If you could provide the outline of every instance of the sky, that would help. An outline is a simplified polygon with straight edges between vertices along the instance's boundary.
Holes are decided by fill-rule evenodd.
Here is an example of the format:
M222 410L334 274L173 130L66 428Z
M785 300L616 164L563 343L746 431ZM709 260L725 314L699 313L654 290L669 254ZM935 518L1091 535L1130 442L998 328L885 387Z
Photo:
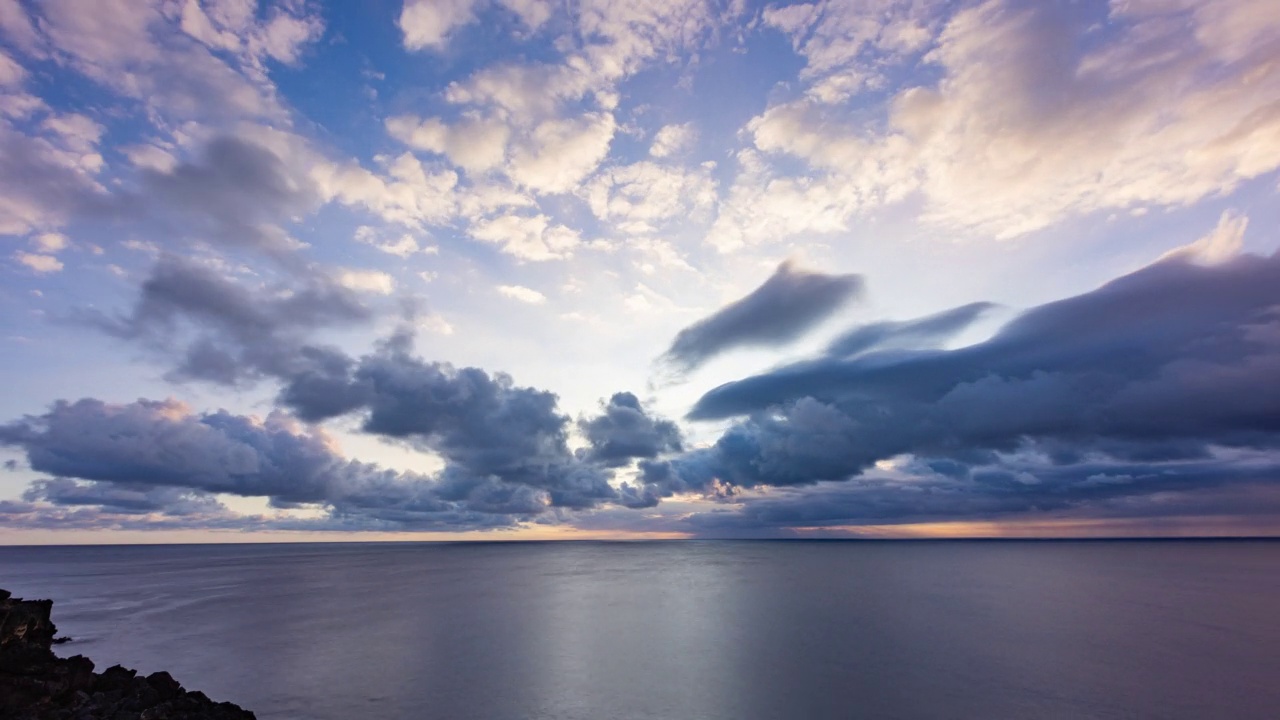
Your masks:
M795 4L696 0L379 0L323 3L304 0L0 0L0 543L580 538L1280 535L1280 7L1272 0L845 0Z

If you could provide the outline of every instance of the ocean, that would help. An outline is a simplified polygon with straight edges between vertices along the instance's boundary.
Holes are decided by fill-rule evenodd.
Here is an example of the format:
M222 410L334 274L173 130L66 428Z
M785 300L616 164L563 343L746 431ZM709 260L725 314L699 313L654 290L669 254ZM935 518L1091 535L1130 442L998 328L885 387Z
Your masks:
M802 720L808 718L1055 718L1268 719L1280 718L1280 541L691 541L626 543L325 544L182 546L0 547L0 586L26 598L51 597L59 630L74 638L59 653L88 655L102 669L116 662L143 672L168 670L187 687L250 708L263 720L307 719L470 720Z

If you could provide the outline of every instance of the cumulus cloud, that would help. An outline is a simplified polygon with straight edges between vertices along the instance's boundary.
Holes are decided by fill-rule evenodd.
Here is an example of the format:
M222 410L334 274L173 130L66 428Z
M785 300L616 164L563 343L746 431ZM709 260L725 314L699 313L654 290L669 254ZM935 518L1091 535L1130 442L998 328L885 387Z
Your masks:
M511 524L512 517L471 509L455 487L445 491L443 480L410 473L400 473L341 457L333 440L318 429L308 428L277 412L263 419L220 412L197 414L179 401L140 401L120 406L86 398L73 403L59 402L47 413L0 426L0 443L23 449L33 470L56 476L54 480L35 483L27 494L27 500L42 500L60 505L94 505L118 511L148 512L160 508L175 515L175 506L207 505L209 492L268 498L279 507L294 507L302 504L323 507L330 515L366 521L390 521L399 528L432 527L484 528Z
M604 406L603 414L593 418L581 418L578 424L590 446L586 453L587 458L610 467L622 466L636 459L652 459L663 454L680 451L682 447L682 435L675 422L650 415L635 395L626 391L614 394Z
M441 483L464 495L483 487L494 494L511 485L518 489L523 503L535 496L551 507L582 509L621 499L608 470L624 452L636 452L636 443L644 442L644 430L629 418L617 418L620 408L606 407L607 420L585 421L585 428L594 428L598 451L576 456L569 448L570 419L558 410L556 396L550 392L516 385L509 375L427 361L411 355L410 336L398 335L373 354L306 370L288 379L279 400L305 420L315 421L347 414L361 414L364 432L407 441L444 459L447 464ZM675 431L668 421L649 433ZM624 436L627 432L637 433L630 446ZM613 446L606 440L611 434L619 438Z
M449 36L458 28L474 22L476 18L474 9L477 4L476 0L406 0L398 20L398 25L403 35L405 48L409 50L442 49L447 43Z
M395 289L395 281L389 274L381 271L347 269L339 272L337 276L338 283L347 288L359 292L384 295L390 295Z
M473 223L468 232L473 238L498 245L505 252L521 260L542 261L567 258L580 243L579 232L563 225L553 224L546 215L521 215L509 214Z
M568 418L557 413L553 394L516 386L505 376L417 361L394 342L356 367L347 391L367 409L365 431L409 440L442 456L447 465L435 475L393 471L342 457L335 441L322 430L277 411L263 418L221 412L199 413L175 400L112 404L93 399L56 403L48 412L0 426L0 444L22 449L32 470L53 476L33 482L24 495L25 503L8 503L0 511L14 522L32 524L69 516L55 508L72 508L99 522L117 515L159 515L149 527L186 523L194 527L233 526L261 529L481 529L515 525L554 508L587 509L604 502L631 503L609 484L610 468L623 464L628 457L648 457L667 449L680 449L674 424L647 416L630 393L615 394L602 418L580 420L591 438L592 450L575 456L567 447ZM324 511L323 521L235 516L214 498L217 493L267 498L276 509L310 508ZM316 405L295 394L290 400L303 409L324 415L350 410Z
M447 156L453 164L473 174L486 172L497 167L504 161L511 130L507 124L495 118L471 117L450 125L437 118L420 119L410 116L396 116L385 121L389 135L413 148Z
M655 135L649 151L651 156L658 158L665 158L678 155L689 150L697 139L696 129L692 123L664 125Z
M854 275L831 275L798 269L792 261L786 261L760 286L744 297L679 332L661 359L681 373L690 371L715 356L737 347L782 345L797 339L859 293L862 286L861 277Z
M439 252L438 247L431 245L423 246L413 234L405 233L398 233L398 237L392 239L386 238L374 228L367 226L360 226L355 233L355 239L359 242L372 246L382 252L402 258L406 258L417 253L434 254Z
M533 289L517 285L503 285L498 287L498 292L505 296L524 303L531 304L540 304L545 303L547 299L545 295Z
M634 234L649 234L674 222L689 222L707 214L717 201L715 181L710 176L711 166L704 166L688 170L681 168L667 167L647 161L603 169L584 187L583 192L594 215L624 232Z
M24 266L33 272L40 274L56 273L62 270L64 266L62 262L55 257L50 255L20 251L14 254L14 259L20 264Z
M561 193L571 191L604 160L616 129L616 123L611 113L588 113L576 118L549 120L537 125L527 138L517 143L513 151L508 172L513 180L536 191L547 193Z

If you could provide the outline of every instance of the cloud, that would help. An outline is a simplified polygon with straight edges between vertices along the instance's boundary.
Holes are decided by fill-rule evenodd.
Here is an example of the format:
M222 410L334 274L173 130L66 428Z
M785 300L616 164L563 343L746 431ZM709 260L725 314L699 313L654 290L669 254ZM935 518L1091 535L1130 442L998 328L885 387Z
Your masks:
M199 161L180 163L167 172L145 168L141 170L144 193L139 199L150 211L188 236L199 234L232 246L248 247L283 259L298 247L277 224L283 219L315 209L320 204L319 189L305 177L295 172L277 152L263 144L235 136L218 136L206 143Z
M413 228L443 223L454 217L457 211L459 178L456 172L434 166L428 167L409 152L394 157L377 155L374 160L381 165L385 174L379 175L354 162L340 163L317 161L310 167L310 177L316 184L324 201L336 200L345 205L367 209L387 222Z
M653 459L663 454L682 451L682 435L674 422L650 415L633 393L621 392L613 395L605 406L603 414L593 418L581 418L577 424L590 445L584 457L609 467L620 467L636 459Z
M688 223L708 214L717 202L715 181L711 177L711 166L687 170L643 161L638 163L607 168L598 173L583 189L583 194L596 217L629 234L650 234L675 222Z
M450 126L438 118L419 119L411 116L396 116L385 121L388 134L413 148L447 156L452 163L472 174L480 174L499 167L503 163L511 133L509 126L495 118L469 117Z
M527 304L542 304L546 302L547 298L542 293L523 286L513 285L503 285L498 287L498 292L505 296Z
M318 16L292 12L291 4L277 6L259 20L254 12L228 11L229 5L199 7L198 3L187 3L179 13L153 0L104 0L88 6L69 0L52 0L33 8L29 17L24 9L10 10L4 26L22 29L28 52L41 55L48 52L94 82L140 104L158 120L216 123L250 118L283 120L287 117L262 66L266 58L290 64L296 62L303 46L320 38L324 25Z
M347 269L338 273L337 278L338 283L347 288L359 292L384 295L390 295L395 289L395 281L390 275L382 271L370 270L357 270Z
M170 377L181 380L194 379L226 384L291 373L297 364L320 362L327 354L316 348L304 350L309 334L321 328L348 325L369 320L373 313L346 287L319 272L278 285L249 286L209 266L165 254L158 260L141 287L137 300L128 315L115 316L82 310L78 319L120 338L141 343L160 355L178 353L178 364Z
M564 193L572 190L605 159L617 125L611 113L585 113L573 119L548 120L536 126L528 137L515 143L507 172L513 180L535 191L546 193Z
M836 357L852 357L877 349L918 349L947 339L963 330L995 306L991 303L976 302L919 319L898 322L888 321L863 325L849 330L830 342L826 351L828 355Z
M35 273L42 274L56 273L62 270L64 266L62 262L52 255L38 254L19 251L14 254L15 260Z
M23 499L29 502L43 501L59 506L95 506L114 513L135 514L162 512L166 514L180 516L223 511L227 510L212 494L180 488L122 484L110 482L79 482L66 478L35 480L23 495Z
M372 246L382 252L402 258L406 258L417 253L434 254L440 252L437 247L430 245L423 247L412 234L404 233L395 239L383 239L377 230L369 226L359 226L355 233L355 239L359 242Z
M689 150L697 140L697 134L696 129L692 123L664 125L655 135L649 152L652 157L659 158L666 158L678 155Z
M925 522L1016 520L1160 519L1163 524L1181 517L1220 516L1220 526L1252 516L1273 516L1280 512L1279 467L1272 462L1238 462L1214 458L1196 461L1133 463L1096 461L1064 466L1033 462L1013 462L998 468L968 470L950 475L933 471L922 461L899 473L871 471L854 481L821 483L803 488L778 488L764 494L744 493L718 512L700 512L687 518L686 525L699 535L766 534L772 529L814 528ZM1142 531L1151 532L1152 526L1145 523Z
M55 480L35 482L26 495L28 501L41 500L58 505L94 505L117 512L150 512L159 508L173 516L176 505L208 511L210 492L269 498L276 507L319 506L333 519L348 518L360 524L381 523L400 529L451 527L461 529L511 525L510 507L495 513L470 508L467 495L443 480L411 473L399 473L339 456L334 441L317 428L307 428L278 412L263 419L220 412L197 414L179 401L141 401L117 406L88 398L72 403L58 402L48 413L0 426L0 443L23 449L33 470L54 475Z
M580 243L579 233L563 225L553 225L546 215L519 215L510 214L472 223L468 233L475 239L499 245L503 251L519 259L529 261L543 261L568 258Z
M1209 267L1177 259L1160 262L1090 292L1027 310L985 342L952 350L887 349L802 362L722 386L702 396L689 415L695 419L743 416L710 447L642 464L641 486L650 496L665 497L678 492L723 492L750 513L777 512L771 522L816 525L932 517L958 518L1033 511L1091 512L1095 505L1123 497L1156 513L1155 499L1163 493L1194 492L1226 484L1274 482L1280 470L1271 456L1280 444L1280 394L1270 380L1280 369L1280 256L1247 256ZM751 488L814 486L824 488L813 495L755 496Z
M1223 212L1215 228L1205 236L1187 245L1165 253L1160 259L1184 258L1194 262L1213 264L1226 261L1239 255L1242 248L1244 235L1248 225L1248 216L1228 210Z
M0 123L0 154L5 160L0 166L0 234L20 235L46 228L59 226L75 215L104 208L107 204L107 193L94 176L95 162L82 162L83 154L65 146L59 137L47 133L29 136Z
M1252 1L1112 3L1108 20L1115 32L1105 37L1092 34L1098 19L1081 6L993 0L959 10L943 22L936 16L913 18L908 4L886 3L897 9L882 17L874 6L824 14L804 5L771 11L774 24L787 30L807 57L814 83L805 97L781 99L747 125L756 151L806 163L805 181L851 199L832 208L831 224L842 228L856 213L917 195L924 200L924 219L944 227L1006 239L1036 231L1070 217L1097 212L1185 206L1280 168L1275 104L1280 101L1280 81L1264 70L1276 62L1275 45L1266 40L1280 30L1274 15ZM869 65L852 59L866 51L890 68L922 51L940 79L895 90L882 117L851 113L841 103L846 95L822 83ZM743 203L771 181L772 170L743 178L735 213L751 212ZM902 50L883 46L898 11L912 30ZM722 242L732 243L750 222L726 215ZM829 32L836 16L864 14L844 30Z
M476 21L475 11L476 0L406 0L398 20L398 25L404 37L404 45L407 50L415 51L427 49L438 50L443 49L452 33L458 28Z
M591 458L578 458L568 449L569 418L558 411L556 395L532 388L516 386L509 375L421 360L410 353L410 336L401 335L384 344L380 350L357 361L335 362L297 374L287 381L278 400L305 420L316 421L348 414L361 414L363 432L409 441L420 449L436 453L447 463L443 482L461 493L496 483L514 485L539 495L551 507L582 509L618 499L617 490L609 484L610 473Z
M1270 396L1247 390L1251 377L1276 362L1273 307L1280 303L1274 280L1280 277L1280 257L1244 256L1231 262L1205 268L1177 260L1161 262L1083 294L1028 310L987 341L960 349L874 353L849 360L827 359L802 363L719 387L701 398L692 411L694 417L719 417L750 412L810 395L835 401L853 397L903 401L903 409L917 408L916 403L932 403L933 412L979 409L966 403L1001 402L1020 390L1026 394L1016 405L1018 414L1053 410L1057 423L1085 422L1079 414L1106 399L1108 423L1211 428L1214 417L1243 413L1242 421ZM1223 392L1243 393L1233 409L1201 410L1193 421L1186 411L1215 386ZM1017 424L1013 407L982 420L981 425ZM957 432L975 423L957 424Z
M663 361L681 372L691 371L713 357L734 348L752 346L775 346L794 341L860 292L863 283L857 275L830 275L798 269L791 260L782 263L763 284L744 297L679 332L670 347L662 357Z
M40 252L52 254L62 251L68 247L69 242L65 235L53 232L43 233L34 238L34 243L36 247Z

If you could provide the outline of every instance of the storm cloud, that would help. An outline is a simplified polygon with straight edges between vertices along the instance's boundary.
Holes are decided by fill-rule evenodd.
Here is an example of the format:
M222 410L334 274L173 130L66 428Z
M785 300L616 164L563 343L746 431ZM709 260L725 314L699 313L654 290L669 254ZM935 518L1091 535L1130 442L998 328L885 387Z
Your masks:
M833 275L799 269L792 261L784 261L764 283L749 294L679 332L660 360L678 372L689 372L721 353L740 347L783 345L799 338L859 293L863 285L861 277L853 274Z
M821 510L823 493L755 501L770 509L791 501L809 524L825 511L841 522L1065 509L1113 498L1189 491L1228 482L1267 482L1280 479L1274 462L1244 461L1232 454L1274 451L1280 441L1280 256L1244 256L1226 264L1204 267L1177 260L1160 262L1087 293L1026 311L985 342L954 350L880 350L843 358L840 354L789 366L716 388L694 405L692 419L743 416L710 447L641 465L645 492L662 498L682 491L732 493L737 489L853 483L834 491L848 508ZM910 457L916 472L893 479L869 480L868 473ZM963 316L977 305L934 317Z

